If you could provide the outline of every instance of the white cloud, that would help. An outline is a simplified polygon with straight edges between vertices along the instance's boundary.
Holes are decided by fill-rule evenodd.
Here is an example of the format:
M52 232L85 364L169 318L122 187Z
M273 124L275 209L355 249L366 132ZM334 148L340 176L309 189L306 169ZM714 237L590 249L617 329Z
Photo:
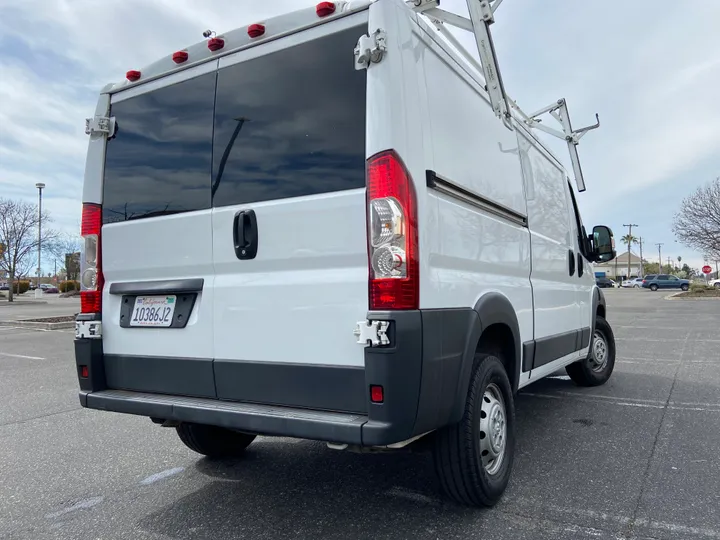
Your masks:
M625 5L567 0L522 1L506 0L498 11L493 31L507 89L527 111L566 96L576 126L593 121L595 111L601 114L602 127L583 139L580 150L590 190L579 198L586 215L623 222L612 210L625 196L641 197L644 189L671 189L663 202L667 218L682 194L720 173L720 61L717 56L720 50L720 2L702 1L683 4L681 10L673 0L641 0ZM122 80L123 74L200 40L206 27L220 32L313 4L304 0L215 0L206 3L193 0L27 0L0 0L0 167L0 189L4 195L35 198L34 182L41 180L47 184L47 199L58 225L70 231L76 227L85 151L84 118L93 112L97 92L106 82ZM653 228L666 236L651 239L672 243L666 218L660 218ZM464 0L443 0L443 8L465 14ZM566 157L563 144L551 143L559 156Z

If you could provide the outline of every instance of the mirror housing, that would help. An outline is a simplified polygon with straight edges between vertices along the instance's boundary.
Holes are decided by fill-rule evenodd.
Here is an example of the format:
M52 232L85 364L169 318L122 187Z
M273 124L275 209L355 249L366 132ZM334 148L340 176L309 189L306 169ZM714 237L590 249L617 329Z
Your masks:
M609 227L601 225L593 227L593 232L589 239L591 242L593 249L593 262L607 262L613 260L616 256L614 237L612 231Z

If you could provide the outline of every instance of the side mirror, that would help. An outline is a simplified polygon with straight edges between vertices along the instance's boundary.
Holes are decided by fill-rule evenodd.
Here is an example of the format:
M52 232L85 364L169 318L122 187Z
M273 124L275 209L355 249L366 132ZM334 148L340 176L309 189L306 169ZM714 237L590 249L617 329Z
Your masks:
M606 262L610 261L616 257L615 244L613 234L610 228L606 226L599 225L594 227L591 239L593 247L593 253L595 262Z

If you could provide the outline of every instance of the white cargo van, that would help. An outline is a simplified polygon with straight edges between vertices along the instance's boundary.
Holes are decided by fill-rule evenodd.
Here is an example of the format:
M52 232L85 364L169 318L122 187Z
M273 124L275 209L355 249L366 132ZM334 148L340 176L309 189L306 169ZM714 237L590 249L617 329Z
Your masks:
M602 225L586 235L566 171L514 112L498 116L477 65L457 52L427 18L399 0L324 2L308 9L251 24L178 51L104 89L86 129L90 136L83 195L82 313L77 320L75 351L83 407L147 416L156 423L176 428L182 442L202 454L218 456L240 454L258 434L324 440L334 449L399 448L421 440L433 449L441 483L448 495L467 505L491 505L500 498L512 471L514 440L514 395L517 390L564 367L576 384L604 384L613 370L616 347L589 261L606 261L615 256L611 231Z

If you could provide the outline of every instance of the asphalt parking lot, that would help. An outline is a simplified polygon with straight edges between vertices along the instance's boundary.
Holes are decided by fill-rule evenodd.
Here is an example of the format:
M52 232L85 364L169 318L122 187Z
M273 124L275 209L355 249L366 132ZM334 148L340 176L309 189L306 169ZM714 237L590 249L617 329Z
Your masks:
M440 497L429 457L421 454L349 454L332 450L319 443L282 439L258 439L241 461L210 461L193 454L177 440L174 430L155 426L148 419L81 409L78 403L71 331L42 332L0 327L0 538L37 540L49 538L156 539L294 538L533 539L720 539L720 301L663 300L664 294L639 290L608 290L609 318L617 337L618 359L613 377L603 388L580 389L561 376L525 388L517 398L518 442L514 472L504 500L492 510L474 510L456 506Z

